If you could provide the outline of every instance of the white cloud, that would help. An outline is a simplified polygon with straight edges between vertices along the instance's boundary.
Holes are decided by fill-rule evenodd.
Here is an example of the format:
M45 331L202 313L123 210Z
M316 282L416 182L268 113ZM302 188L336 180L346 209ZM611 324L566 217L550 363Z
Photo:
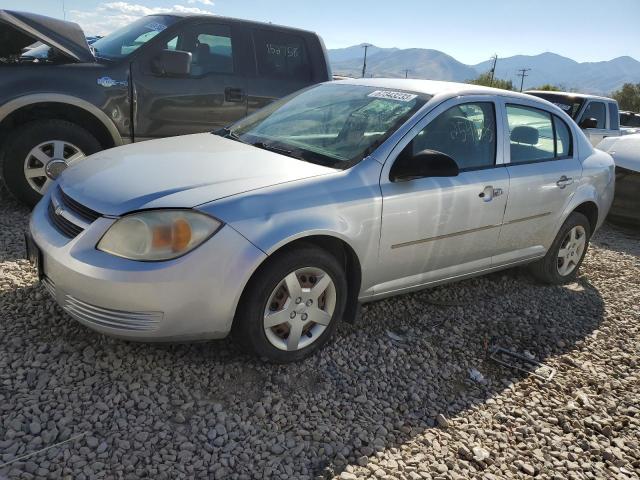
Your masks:
M73 10L69 12L69 19L80 24L86 35L104 35L132 22L141 16L174 12L204 14L212 14L213 12L196 7L191 7L177 4L170 8L158 7L149 7L138 4L133 4L122 1L118 1L99 4L94 11ZM205 5L213 5L212 0L198 0ZM193 3L191 0L187 3Z
M188 3L191 4L201 3L201 4L209 6L213 6L214 4L212 0L188 0Z

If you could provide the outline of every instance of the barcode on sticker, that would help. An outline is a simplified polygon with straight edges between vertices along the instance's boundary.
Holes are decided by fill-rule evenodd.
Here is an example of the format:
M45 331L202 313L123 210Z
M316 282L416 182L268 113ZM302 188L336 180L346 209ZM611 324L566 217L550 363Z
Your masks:
M404 92L384 90L379 90L369 93L368 97L380 98L393 100L405 102L409 102L417 97L417 95Z

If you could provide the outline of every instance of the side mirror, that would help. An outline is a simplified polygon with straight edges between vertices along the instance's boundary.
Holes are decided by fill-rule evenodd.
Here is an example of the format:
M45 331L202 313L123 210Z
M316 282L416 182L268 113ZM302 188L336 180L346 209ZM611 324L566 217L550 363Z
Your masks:
M155 72L161 75L174 76L185 76L189 75L191 71L192 53L184 51L162 50L160 54L153 62L153 68Z
M402 153L395 162L390 171L390 180L394 182L405 181L417 178L432 177L453 177L459 175L459 169L457 163L449 156L441 152L430 150L423 150L414 155Z
M590 129L597 128L598 123L596 118L588 117L590 118L585 118L580 122L579 127L582 129Z

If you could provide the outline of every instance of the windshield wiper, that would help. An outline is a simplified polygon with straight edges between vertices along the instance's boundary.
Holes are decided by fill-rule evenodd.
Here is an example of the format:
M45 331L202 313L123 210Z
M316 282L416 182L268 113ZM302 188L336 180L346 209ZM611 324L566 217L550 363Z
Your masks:
M242 140L239 136L228 127L225 127L218 130L211 132L212 133L216 135L220 136L224 138L228 138L242 143L247 143Z
M252 144L255 147L281 154L294 157L295 158L299 158L293 155L293 151L288 149L276 146L263 142L258 141Z

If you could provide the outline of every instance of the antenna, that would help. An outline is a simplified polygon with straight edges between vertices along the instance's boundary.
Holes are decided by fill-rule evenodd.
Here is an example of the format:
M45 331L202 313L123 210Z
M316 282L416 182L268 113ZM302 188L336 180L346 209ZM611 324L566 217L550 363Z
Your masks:
M63 19L66 20L66 15L65 0L62 0L62 7L63 15Z
M531 68L523 68L518 70L519 73L516 75L521 77L520 93L523 89L523 85L524 79L529 74L525 73L531 70Z

